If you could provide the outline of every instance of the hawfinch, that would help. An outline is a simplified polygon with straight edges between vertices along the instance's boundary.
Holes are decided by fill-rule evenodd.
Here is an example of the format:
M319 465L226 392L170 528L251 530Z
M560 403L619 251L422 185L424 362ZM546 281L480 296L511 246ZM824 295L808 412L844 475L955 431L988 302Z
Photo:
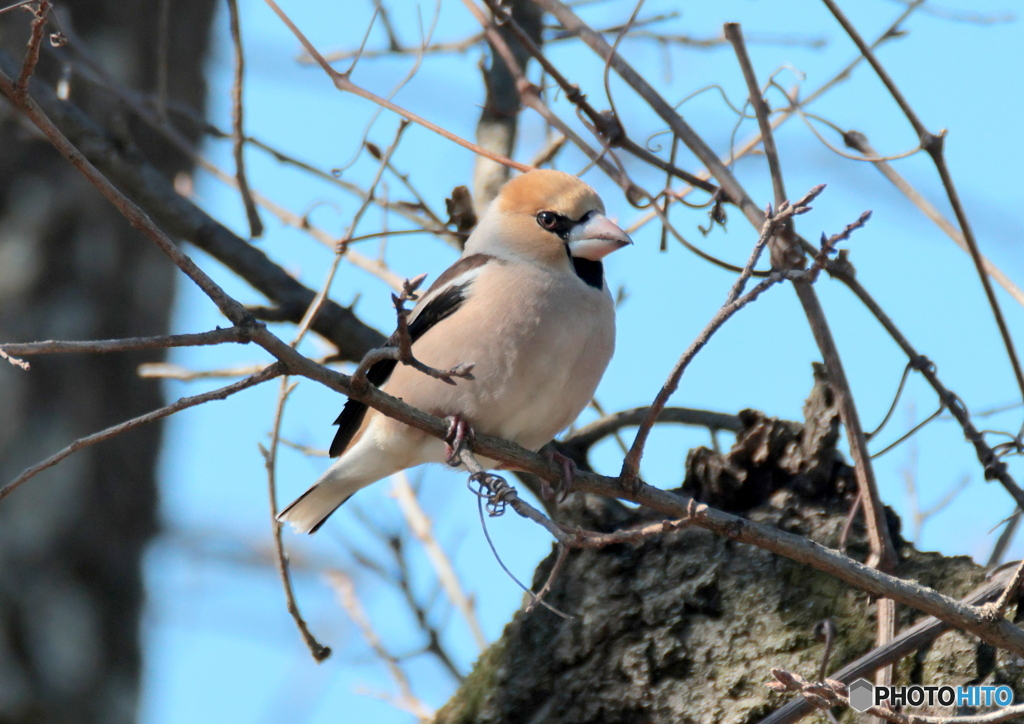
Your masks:
M570 174L552 170L533 170L508 182L482 216L459 260L439 276L407 317L413 352L418 361L440 370L473 363L472 379L457 379L455 386L389 359L371 366L367 378L387 393L433 415L463 420L476 432L511 440L535 452L571 423L588 404L614 352L615 308L604 278L602 258L632 242L626 234L604 215L604 205L594 189ZM350 398L336 422L339 427L329 452L338 458L317 482L277 516L300 532L314 533L341 504L363 487L408 467L446 460L446 442L400 423Z

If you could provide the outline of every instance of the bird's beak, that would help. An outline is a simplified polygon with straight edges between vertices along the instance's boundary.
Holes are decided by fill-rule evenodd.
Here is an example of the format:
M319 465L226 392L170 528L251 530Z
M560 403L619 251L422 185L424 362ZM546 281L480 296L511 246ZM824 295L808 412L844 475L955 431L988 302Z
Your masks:
M629 236L615 224L602 214L594 213L571 229L567 237L569 252L572 257L582 258L594 261L599 261L605 256L623 247L633 243Z

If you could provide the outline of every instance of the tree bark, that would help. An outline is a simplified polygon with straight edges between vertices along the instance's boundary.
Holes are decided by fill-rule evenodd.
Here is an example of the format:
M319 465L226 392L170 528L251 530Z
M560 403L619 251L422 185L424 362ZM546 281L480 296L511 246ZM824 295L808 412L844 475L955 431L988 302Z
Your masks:
M141 558L145 544L157 529L155 470L161 426L153 424L80 452L14 493L0 508L0 722L132 722L136 719L140 673L139 623L143 599ZM112 338L166 333L176 272L166 259L125 221L54 149L29 130L9 105L0 103L0 341ZM0 363L0 479L10 480L27 467L79 437L162 405L160 384L135 375L139 363L161 359L159 352L32 357L30 372ZM85 43L108 72L126 86L151 93L157 87L160 0L76 0L60 4L69 14L60 18ZM168 12L168 100L202 111L204 104L203 66L214 5L213 0L174 0ZM109 93L77 74L70 75L71 100L86 110L118 143L147 158L170 178L190 165L151 131L127 116ZM0 17L0 47L21 57L28 37L29 13L11 12ZM44 39L43 53L29 88L56 84L71 49L52 50Z
M732 723L755 724L794 696L774 693L765 686L776 666L817 681L825 645L815 634L817 624L829 619L837 630L827 671L832 673L870 650L875 642L874 611L869 596L828 575L759 549L737 544L702 529L684 529L642 541L570 553L546 601L574 618L568 621L541 607L516 613L500 640L484 653L459 691L438 713L434 724L625 724ZM702 447L689 452L684 490L698 499L837 548L857 488L851 472L835 448L839 435L836 402L819 367L817 384L805 406L805 424L776 420L750 410L739 413L744 426L733 449L723 455ZM901 661L896 670L896 684L1009 684L1020 696L1024 671L1015 657L953 631ZM888 522L900 555L897 573L951 595L963 596L984 580L984 570L967 559L917 551L898 537L898 519L891 515ZM562 521L602 532L653 521L652 512L574 494L559 512ZM869 553L863 524L856 524L847 551L862 561ZM532 590L541 589L555 560L554 552L536 571ZM901 630L921 616L903 606ZM916 708L913 713L968 713ZM847 710L844 721L858 720Z

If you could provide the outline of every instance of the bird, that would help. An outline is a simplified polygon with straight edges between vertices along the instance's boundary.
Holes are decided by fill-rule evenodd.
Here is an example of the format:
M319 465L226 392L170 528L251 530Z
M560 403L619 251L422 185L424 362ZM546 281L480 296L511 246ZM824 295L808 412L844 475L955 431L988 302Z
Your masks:
M608 217L598 192L574 175L551 169L534 169L508 180L481 216L459 259L436 279L410 312L406 322L415 359L440 371L472 364L471 378L445 382L394 360L377 361L368 371L366 380L410 405L453 422L453 429L465 424L471 432L501 437L536 452L572 423L591 400L613 354L615 343L615 305L604 276L603 257L632 243L631 238ZM446 460L446 442L384 415L351 398L335 422L339 426L329 452L336 460L315 484L276 516L300 533L315 533L335 510L360 489L407 468ZM496 467L495 461L480 460L487 467Z

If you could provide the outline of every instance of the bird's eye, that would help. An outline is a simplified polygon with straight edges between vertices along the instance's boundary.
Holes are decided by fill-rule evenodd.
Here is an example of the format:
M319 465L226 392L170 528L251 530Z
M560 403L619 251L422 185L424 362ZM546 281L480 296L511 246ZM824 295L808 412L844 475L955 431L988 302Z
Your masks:
M554 212L548 211L543 211L537 214L536 218L539 224L546 230L553 231L559 226L559 215Z

